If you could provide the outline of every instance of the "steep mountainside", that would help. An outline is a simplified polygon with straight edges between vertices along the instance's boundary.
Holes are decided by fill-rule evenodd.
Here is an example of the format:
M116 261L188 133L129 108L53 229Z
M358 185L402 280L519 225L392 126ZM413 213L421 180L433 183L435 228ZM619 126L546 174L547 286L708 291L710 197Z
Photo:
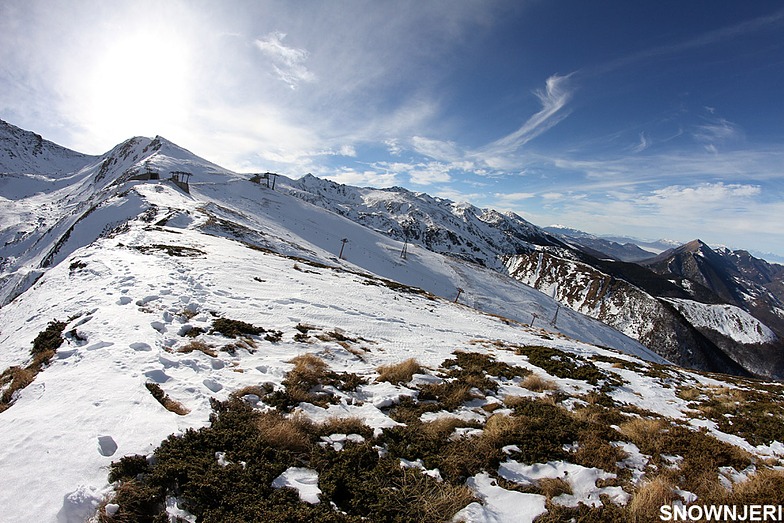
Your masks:
M694 294L698 292L699 287L707 289L721 298L724 302L743 308L762 321L780 337L784 337L784 265L772 264L752 256L747 251L731 251L727 249L712 249L699 240L695 240L680 247L666 251L642 264L658 273L674 279L678 284Z
M501 269L503 256L528 251L535 245L544 245L567 248L561 241L513 213L502 213L487 209L480 209L467 203L458 203L397 187L386 189L361 188L348 186L308 175L298 180L284 180L281 187L293 195L342 215L358 223L396 239L421 245L429 250L477 262L489 268Z
M509 258L508 265L509 274L551 296L567 306L596 318L638 340L656 352L682 365L700 369L744 375L749 373L781 379L784 375L779 339L761 322L738 307L730 305L712 305L695 301L681 289L668 282L636 278L627 270L603 271L593 265L559 257L543 251Z
M0 176L9 173L34 174L43 174L55 177L74 172L91 161L95 160L95 157L76 152L60 146L44 139L39 135L19 128L0 119Z
M648 259L652 256L652 252L641 248L636 244L629 241L622 243L603 238L573 229L556 226L545 227L544 230L559 237L566 242L574 244L578 246L583 250L590 253L599 258L606 257L621 261L633 262Z
M383 190L352 187L309 176L298 181L284 180L281 187L292 195L336 212L366 226L395 238L404 239L428 249L469 260L509 275L551 296L568 307L596 318L635 338L672 361L706 370L784 378L784 352L780 350L783 337L770 334L766 321L775 321L776 307L751 307L696 280L673 278L673 274L655 272L646 266L613 260L612 256L593 247L609 245L601 242L588 247L562 234L560 239L512 214L502 214L398 188ZM729 305L722 315L705 307L714 305ZM758 296L756 287L745 287L741 284L736 287ZM782 283L774 277L768 285L773 288ZM547 260L547 269L543 274L541 262ZM727 277L712 275L715 282ZM710 325L705 322L706 317L714 318ZM590 237L572 232L570 236ZM701 314L690 313L699 309Z

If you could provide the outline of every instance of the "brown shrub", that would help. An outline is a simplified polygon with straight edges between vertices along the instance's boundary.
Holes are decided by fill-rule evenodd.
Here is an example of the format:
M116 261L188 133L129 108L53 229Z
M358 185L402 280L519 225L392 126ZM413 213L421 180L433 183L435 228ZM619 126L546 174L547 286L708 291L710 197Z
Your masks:
M558 387L556 383L537 374L529 374L522 380L521 385L523 387L534 392L543 392L551 390L558 390Z
M298 452L307 452L311 448L313 436L316 431L316 425L304 416L287 417L276 411L271 411L260 415L257 423L257 427L262 438L267 444L273 447Z
M764 469L751 476L745 481L734 485L731 497L732 504L769 504L775 501L781 503L784 498L784 470Z
M406 383L410 382L414 374L422 372L422 367L413 357L396 364L384 365L377 368L379 375L376 381L386 381L395 384Z
M664 505L669 505L679 498L674 492L674 486L670 479L663 476L657 476L640 484L635 490L627 507L629 515L629 521L635 523L643 523L659 521L660 507Z
M209 345L199 340L195 340L177 349L177 352L184 353L190 353L194 351L198 351L203 353L211 357L217 357L217 352Z
M191 411L179 402L171 398L162 390L160 386L152 382L147 382L145 385L148 390L161 405L169 411L179 415L186 415Z

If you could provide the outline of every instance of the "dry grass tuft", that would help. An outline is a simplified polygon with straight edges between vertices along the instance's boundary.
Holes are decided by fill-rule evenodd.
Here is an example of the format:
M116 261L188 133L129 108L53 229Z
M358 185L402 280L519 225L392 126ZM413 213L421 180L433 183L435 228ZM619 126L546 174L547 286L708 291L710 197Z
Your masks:
M562 494L572 494L571 486L562 478L543 478L538 480L536 484L540 493L549 499L556 497Z
M657 448L661 445L656 444L660 438L662 433L668 426L667 422L659 418L635 418L619 424L619 432L628 438L640 448Z
M250 395L254 395L260 398L262 398L273 390L273 385L268 384L263 386L252 385L243 387L232 392L230 396L237 399L241 399L246 396Z
M466 421L456 417L442 417L431 421L421 424L420 430L425 434L427 438L440 441L445 439L451 435L457 427L464 427L468 424Z
M486 423L481 437L494 444L494 446L501 446L501 442L505 442L512 435L520 433L523 429L526 421L523 417L514 417L503 414L497 414L491 416Z
M411 358L396 364L386 365L379 366L377 370L379 374L376 382L386 381L395 384L406 383L410 382L414 374L422 372L422 367L415 358Z
M784 501L784 470L764 469L751 476L745 481L734 485L731 497L733 503L738 504L770 504L773 500Z
M295 357L288 362L293 364L294 368L287 374L287 378L290 385L295 387L301 384L303 389L308 390L313 386L322 381L326 374L329 366L320 358L312 354L307 353Z
M29 385L35 378L38 372L33 369L13 366L5 370L0 377L0 390L2 390L2 394L0 397L0 413L10 407L16 397L16 393Z
M394 485L390 490L393 500L391 506L398 505L396 511L401 517L400 521L420 521L425 523L449 521L454 514L469 504L477 500L472 491L466 485L456 485L446 482L438 482L414 469L406 469L401 477L393 481Z
M307 452L311 447L312 436L316 431L316 425L305 416L297 415L288 418L276 411L271 411L261 415L258 420L257 425L260 434L266 443L273 447L298 452Z
M671 480L663 476L658 476L640 484L635 490L631 499L627 507L630 522L637 523L659 521L660 509L663 505L670 505L679 498L674 491L675 487Z
M369 427L365 423L363 419L358 417L348 417L344 418L332 417L321 423L318 429L319 432L326 435L337 434L364 434L370 431Z
M686 401L695 401L700 397L701 393L699 389L695 387L684 387L679 389L677 393L678 397Z
M190 353L194 351L198 351L203 353L211 357L217 357L217 352L209 345L201 341L195 340L177 349L177 352L182 353Z
M534 392L541 392L558 390L558 387L556 383L537 374L529 374L522 380L521 385L523 387Z

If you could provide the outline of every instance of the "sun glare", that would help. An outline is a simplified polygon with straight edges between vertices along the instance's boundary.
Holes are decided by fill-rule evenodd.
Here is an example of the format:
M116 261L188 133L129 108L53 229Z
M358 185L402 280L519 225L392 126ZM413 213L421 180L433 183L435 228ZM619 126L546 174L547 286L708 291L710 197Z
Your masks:
M90 78L87 97L89 118L94 131L121 139L136 135L163 134L167 128L186 120L189 95L189 49L185 42L172 33L146 32L121 37L109 42L94 64Z

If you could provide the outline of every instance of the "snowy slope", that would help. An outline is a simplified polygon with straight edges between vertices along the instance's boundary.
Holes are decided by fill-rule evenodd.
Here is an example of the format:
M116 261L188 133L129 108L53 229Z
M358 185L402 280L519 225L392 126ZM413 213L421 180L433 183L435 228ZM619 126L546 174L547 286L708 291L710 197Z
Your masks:
M42 184L42 191L12 193L2 208L3 234L16 238L3 246L4 293L19 295L0 309L0 371L29 365L33 340L55 319L64 322L64 344L27 386L16 391L0 415L0 466L5 488L0 489L0 506L7 521L84 522L114 490L107 477L108 467L122 456L151 453L167 435L207 425L213 399L224 400L241 388L266 384L280 390L294 355L316 354L334 370L365 376L368 382L326 408L302 402L296 411L314 420L356 417L378 432L400 424L389 416L389 406L418 394L414 383L397 385L376 381L378 366L414 358L427 368L417 379L439 382L435 369L458 350L478 352L523 368L551 382L561 397L524 388L521 377L499 381L498 396L461 405L457 414L484 424L507 397L551 398L573 409L600 392L618 404L647 410L688 425L695 410L671 383L693 387L730 387L717 379L649 364L663 360L611 328L570 310L559 310L554 300L497 272L412 245L402 260L402 242L283 192L275 192L203 160L163 139L135 138L66 176L70 183ZM619 486L596 486L615 475L569 462L520 463L508 458L499 469L471 476L466 483L479 499L459 513L463 521L508 521L511 514L530 522L545 511L545 496L500 488L491 473L522 485L568 473L571 493L560 499L566 507L582 502L601 507L600 494L623 506L630 495ZM596 369L616 383L555 376L534 365L519 347L551 348ZM710 432L759 457L775 460L784 455L784 448L777 440L759 444L722 432L712 420L698 420ZM211 331L217 317L245 321L279 335L241 341ZM192 173L189 195L165 180L137 181L134 177L152 171L164 179L176 171ZM188 411L181 416L164 408L146 388L152 382ZM293 471L281 483L313 484L312 471ZM206 349L187 352L195 332ZM341 260L337 255L345 237L348 241ZM464 289L457 304L453 302L458 288Z
M19 128L0 119L0 175L7 173L15 173L53 175L57 176L76 171L91 161L95 160L95 157L72 151L44 139L39 135Z
M371 375L377 366L413 357L434 368L457 348L468 348L479 342L551 346L579 354L618 354L500 319L438 298L388 286L381 280L337 265L333 268L268 252L238 241L202 232L200 228L210 217L197 209L197 201L166 185L139 185L134 189L158 209L152 220L132 220L123 231L98 240L49 270L34 287L0 311L2 329L0 363L2 368L25 363L33 337L53 319L68 320L66 342L54 360L2 415L0 459L7 488L0 490L0 503L10 521L81 521L107 492L106 467L121 454L148 453L168 434L207 423L210 397L222 399L243 386L270 383L279 386L293 355L315 351L336 369ZM216 316L241 320L285 333L278 344L261 341L256 352L179 353L190 340L182 335L195 327L207 329ZM349 403L319 415L319 409L307 411L312 416L358 416L377 429L396 424L379 409L400 393L380 383L362 388L362 405ZM326 332L337 330L361 341L366 348L361 358L334 342L300 343L291 337L301 323ZM687 404L662 388L645 389L641 384L628 400L648 408L682 416ZM147 381L158 383L169 396L185 405L190 413L181 417L164 410L143 387ZM559 386L575 393L587 392L580 382L565 380ZM231 341L215 333L202 338L217 348ZM167 219L167 225L150 225Z
M78 248L88 244L134 217L145 212L154 213L159 204L150 193L130 190L131 178L152 171L165 181L173 172L191 173L191 197L170 208L163 220L178 218L187 222L197 216L208 232L237 238L283 253L304 256L329 264L346 264L452 300L462 288L461 303L530 324L535 315L543 322L553 320L558 303L531 288L479 266L411 245L406 260L399 257L403 244L343 217L279 191L274 191L204 160L158 136L154 139L134 138L120 145L74 175L71 185L29 198L21 198L2 212L9 226L2 231L7 243L1 252L4 260L0 296L6 303L23 292L50 266L56 265ZM555 330L582 340L657 359L639 343L596 321L571 311L561 311ZM337 260L344 237L347 241L342 260ZM46 210L42 219L40 209Z
M279 384L290 358L312 347L290 341L295 326L303 322L325 330L339 329L366 340L373 350L363 362L336 344L325 343L316 348L338 368L369 372L377 366L414 356L425 365L437 365L456 348L476 339L554 345L589 354L600 349L564 339L551 340L545 331L522 327L447 301L388 288L371 277L336 268L330 269L255 249L236 241L200 232L198 227L206 217L195 210L195 201L165 185L141 185L135 191L148 197L158 210L152 223L173 215L172 209L182 209L182 214L169 219L169 226L153 226L142 220L131 221L127 230L75 251L70 258L48 271L33 288L0 310L2 329L0 364L2 368L25 363L32 338L53 319L68 320L69 340L52 363L1 417L0 437L5 443L0 454L6 485L0 503L16 521L74 520L90 511L106 490L106 468L113 459L123 454L148 452L168 434L207 422L210 397L225 398L231 390L265 381ZM207 327L215 315L242 320L287 333L284 343L264 345L254 354L208 356L200 353L181 354L176 351L190 340L180 334L194 327ZM364 407L345 408L381 428L393 422L372 406L387 401L383 387L376 391L369 387ZM143 387L151 379L192 412L182 418L166 412ZM185 246L193 256L168 256L161 245ZM208 339L217 345L223 340L216 335ZM193 204L191 220L184 218Z
M742 344L760 344L773 342L777 340L777 336L768 327L752 316L738 307L724 304L714 305L700 303L692 300L676 299L669 299L671 303L675 304L679 311L686 316L693 325L716 331Z
M459 203L398 187L381 189L352 187L307 175L297 180L281 179L279 187L293 195L339 214L383 234L423 246L429 250L476 262L490 268L498 270L503 268L503 257L522 250L530 250L533 245L563 246L559 241L539 228L513 213L501 213L491 209L481 209L467 203Z

